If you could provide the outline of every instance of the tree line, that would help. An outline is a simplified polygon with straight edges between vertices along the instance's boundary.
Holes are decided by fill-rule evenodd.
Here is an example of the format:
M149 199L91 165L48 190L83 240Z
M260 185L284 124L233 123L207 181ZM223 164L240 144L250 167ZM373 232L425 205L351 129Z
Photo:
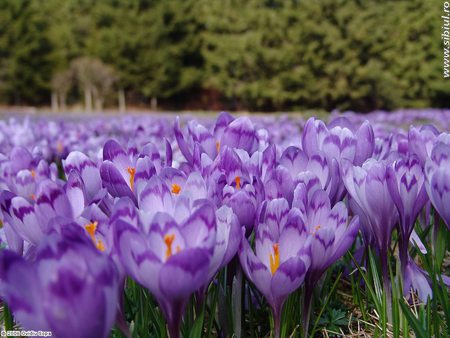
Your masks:
M105 105L116 105L122 98L134 104L152 105L167 109L242 109L266 111L318 108L364 111L405 107L440 107L450 103L450 87L442 75L442 41L440 37L440 4L433 0L322 0L318 1L284 0L72 0L1 0L0 5L0 102L4 104L48 105L51 101L61 107L83 101L100 110Z

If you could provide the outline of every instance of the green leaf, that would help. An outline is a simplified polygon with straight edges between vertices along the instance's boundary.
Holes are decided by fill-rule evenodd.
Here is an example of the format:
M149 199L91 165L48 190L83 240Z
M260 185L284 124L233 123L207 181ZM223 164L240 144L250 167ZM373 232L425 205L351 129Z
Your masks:
M321 318L322 314L327 306L330 300L330 299L334 292L340 280L342 275L342 270L338 275L333 285L324 302L317 317L312 330L311 332L311 336L314 336L317 327Z
M417 337L429 337L429 335L422 326L420 322L411 311L409 307L403 302L399 302L400 306L402 309L402 311L411 327L416 334Z
M204 312L204 305L203 308L200 314L196 319L190 331L189 338L198 338L202 337L203 331Z

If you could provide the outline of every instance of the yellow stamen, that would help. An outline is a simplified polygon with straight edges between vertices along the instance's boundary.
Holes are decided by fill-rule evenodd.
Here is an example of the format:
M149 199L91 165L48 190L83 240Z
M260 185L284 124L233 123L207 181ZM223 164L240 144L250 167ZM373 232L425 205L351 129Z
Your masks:
M270 254L270 269L273 276L275 273L278 269L280 264L279 245L280 244L276 243L272 245L274 246L273 247L274 255Z
M313 231L309 232L313 235L316 235L316 233L321 227L321 225L318 225L314 227Z
M173 242L175 239L175 234L170 234L172 235L165 235L164 237L164 241L166 245L167 249L166 250L166 257L165 255L166 260L170 257L172 256L172 246Z
M57 144L57 149L58 153L62 153L64 149L63 145L61 141L58 141Z
M103 252L105 251L105 247L102 241L99 239L97 242L96 247L99 251Z
M34 169L32 169L31 171L31 175L34 179L36 177L36 173Z
M172 184L172 188L171 192L174 194L179 194L181 190L181 188L178 184L174 183Z
M94 222L90 222L90 223L85 225L85 228L86 230L94 241L95 243L95 233L97 228L98 222L96 221Z
M88 223L84 226L86 230L89 234L91 238L91 239L98 250L102 252L105 251L105 247L103 243L100 239L98 241L96 238L95 234L98 224L98 222L96 221Z
M137 170L133 167L128 167L127 170L130 176L129 181L131 190L134 191L134 182L136 171Z
M218 140L215 145L216 145L216 149L219 154L220 148L220 143Z
M238 189L241 189L241 180L240 176L237 176L235 177L236 189L240 190Z

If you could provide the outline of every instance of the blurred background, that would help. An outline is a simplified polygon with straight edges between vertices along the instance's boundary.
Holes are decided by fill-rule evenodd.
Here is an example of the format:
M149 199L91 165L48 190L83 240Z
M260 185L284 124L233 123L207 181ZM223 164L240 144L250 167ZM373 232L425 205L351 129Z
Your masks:
M450 85L442 76L442 51L441 28L442 2L438 0L387 1L383 0L248 0L0 0L0 103L3 107L18 106L52 107L55 112L76 109L90 111L138 109L167 110L296 111L307 109L370 111L379 109L388 110L402 108L449 107Z

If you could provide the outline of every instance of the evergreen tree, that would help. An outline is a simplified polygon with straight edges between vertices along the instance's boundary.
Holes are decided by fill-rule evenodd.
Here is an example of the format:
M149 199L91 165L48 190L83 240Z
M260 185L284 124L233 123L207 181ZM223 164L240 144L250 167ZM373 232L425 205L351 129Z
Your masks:
M442 42L440 38L441 8L434 0L367 0L323 0L319 1L279 0L106 0L2 0L0 4L0 102L20 104L49 104L53 78L67 70L74 59L83 58L96 59L113 68L118 77L117 89L125 89L129 101L146 103L158 100L164 108L209 107L212 103L216 109L279 110L313 108L367 111L375 109L393 109L401 107L420 107L449 105L450 89L442 75ZM76 90L65 94L81 102L85 94Z

